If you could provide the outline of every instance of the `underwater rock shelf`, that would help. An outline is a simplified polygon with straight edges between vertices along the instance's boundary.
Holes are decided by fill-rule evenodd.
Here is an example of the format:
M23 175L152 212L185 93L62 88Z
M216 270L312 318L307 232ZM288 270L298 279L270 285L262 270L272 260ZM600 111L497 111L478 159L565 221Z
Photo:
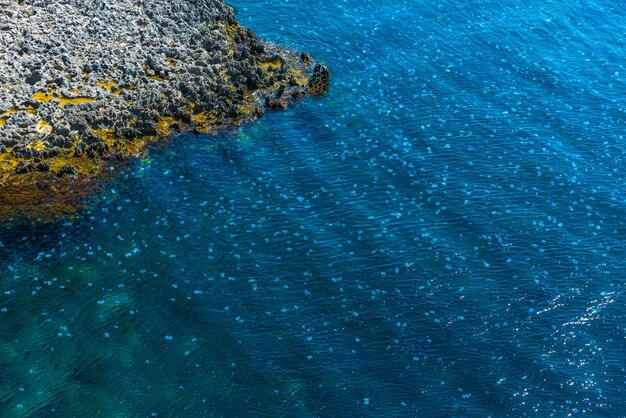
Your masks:
M130 158L142 155L148 145L186 130L211 133L255 119L267 109L284 109L293 101L309 94L322 95L328 87L329 73L327 68L314 62L309 55L267 44L238 24L232 9L219 0L36 0L30 1L0 0L0 80L0 221L12 218L51 219L74 213L82 200L101 184L113 167Z

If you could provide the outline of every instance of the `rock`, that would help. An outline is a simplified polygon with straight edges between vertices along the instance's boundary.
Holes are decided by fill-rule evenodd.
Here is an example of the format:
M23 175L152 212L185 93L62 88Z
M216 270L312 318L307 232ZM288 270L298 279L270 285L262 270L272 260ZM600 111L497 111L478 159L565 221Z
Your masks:
M43 78L42 74L39 71L35 70L26 78L25 82L31 85L34 85L41 81Z
M16 174L25 174L30 172L34 170L35 168L34 164L30 161L26 160L20 160L14 170L15 175Z
M320 64L316 64L314 69L313 74L309 80L308 87L308 93L315 95L321 95L325 94L328 90L330 81L330 70L325 66Z
M147 144L181 131L213 132L260 117L266 108L279 110L308 93L318 95L328 90L329 70L315 63L310 55L267 44L237 23L233 10L221 0L152 0L148 2L132 0L3 0L3 25L20 30L0 30L0 84L6 87L0 90L0 154L19 159L17 166L0 167L0 202L10 202L17 213L21 210L13 199L6 199L1 195L29 183L53 181L51 172L64 179L71 174L85 180L80 183L56 180L54 187L39 188L31 197L28 215L38 212L31 202L40 204L42 213L50 214L48 201L58 202L61 196L84 196L88 191L77 189L99 183L91 180L111 172L106 167L142 153ZM38 177L36 181L22 183L19 176Z
M269 109L276 110L283 110L287 108L287 104L284 100L280 99L278 99L268 98L270 97L266 98L266 105Z
M40 162L36 167L37 171L44 172L46 172L50 171L50 164L47 162Z
M65 175L71 175L75 174L75 172L74 168L70 165L66 165L68 164L64 165L58 169L57 174L60 178L61 177Z

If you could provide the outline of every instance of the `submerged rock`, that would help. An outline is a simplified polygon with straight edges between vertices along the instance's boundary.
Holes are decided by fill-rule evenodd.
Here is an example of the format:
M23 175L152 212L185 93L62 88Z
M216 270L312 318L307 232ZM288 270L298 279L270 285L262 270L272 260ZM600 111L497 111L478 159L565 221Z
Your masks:
M34 0L29 2L7 0L1 6L8 11L0 35L0 210L0 220L16 216L53 218L61 214L73 213L82 196L88 195L113 165L143 153L148 145L180 131L212 132L251 120L263 114L265 108L284 109L294 100L309 94L322 94L328 89L329 71L305 53L287 50L261 41L254 33L238 24L232 9L221 0L111 0Z

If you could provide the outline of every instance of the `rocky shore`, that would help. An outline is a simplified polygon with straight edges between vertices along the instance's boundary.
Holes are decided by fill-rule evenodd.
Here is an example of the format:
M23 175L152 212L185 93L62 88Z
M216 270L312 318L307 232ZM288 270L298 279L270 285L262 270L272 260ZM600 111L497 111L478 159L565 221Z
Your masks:
M114 167L145 152L146 146L185 130L214 132L252 120L262 115L266 109L285 109L291 102L309 94L320 95L328 89L329 73L327 68L314 62L311 56L265 43L238 24L232 9L218 0L0 0L0 171L0 221L17 217L44 220L73 214L82 201L100 185Z

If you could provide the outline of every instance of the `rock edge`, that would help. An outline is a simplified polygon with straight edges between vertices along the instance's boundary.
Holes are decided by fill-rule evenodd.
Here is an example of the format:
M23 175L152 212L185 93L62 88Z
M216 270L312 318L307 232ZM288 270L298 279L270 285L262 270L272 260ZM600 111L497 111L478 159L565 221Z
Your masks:
M264 43L251 31L240 26L232 9L219 0L84 0L30 1L1 1L0 38L4 50L0 57L0 175L0 221L15 218L50 220L75 214L81 204L102 182L113 167L143 154L147 146L186 130L212 133L259 118L266 109L279 110L309 94L320 95L328 90L329 70L307 55Z

